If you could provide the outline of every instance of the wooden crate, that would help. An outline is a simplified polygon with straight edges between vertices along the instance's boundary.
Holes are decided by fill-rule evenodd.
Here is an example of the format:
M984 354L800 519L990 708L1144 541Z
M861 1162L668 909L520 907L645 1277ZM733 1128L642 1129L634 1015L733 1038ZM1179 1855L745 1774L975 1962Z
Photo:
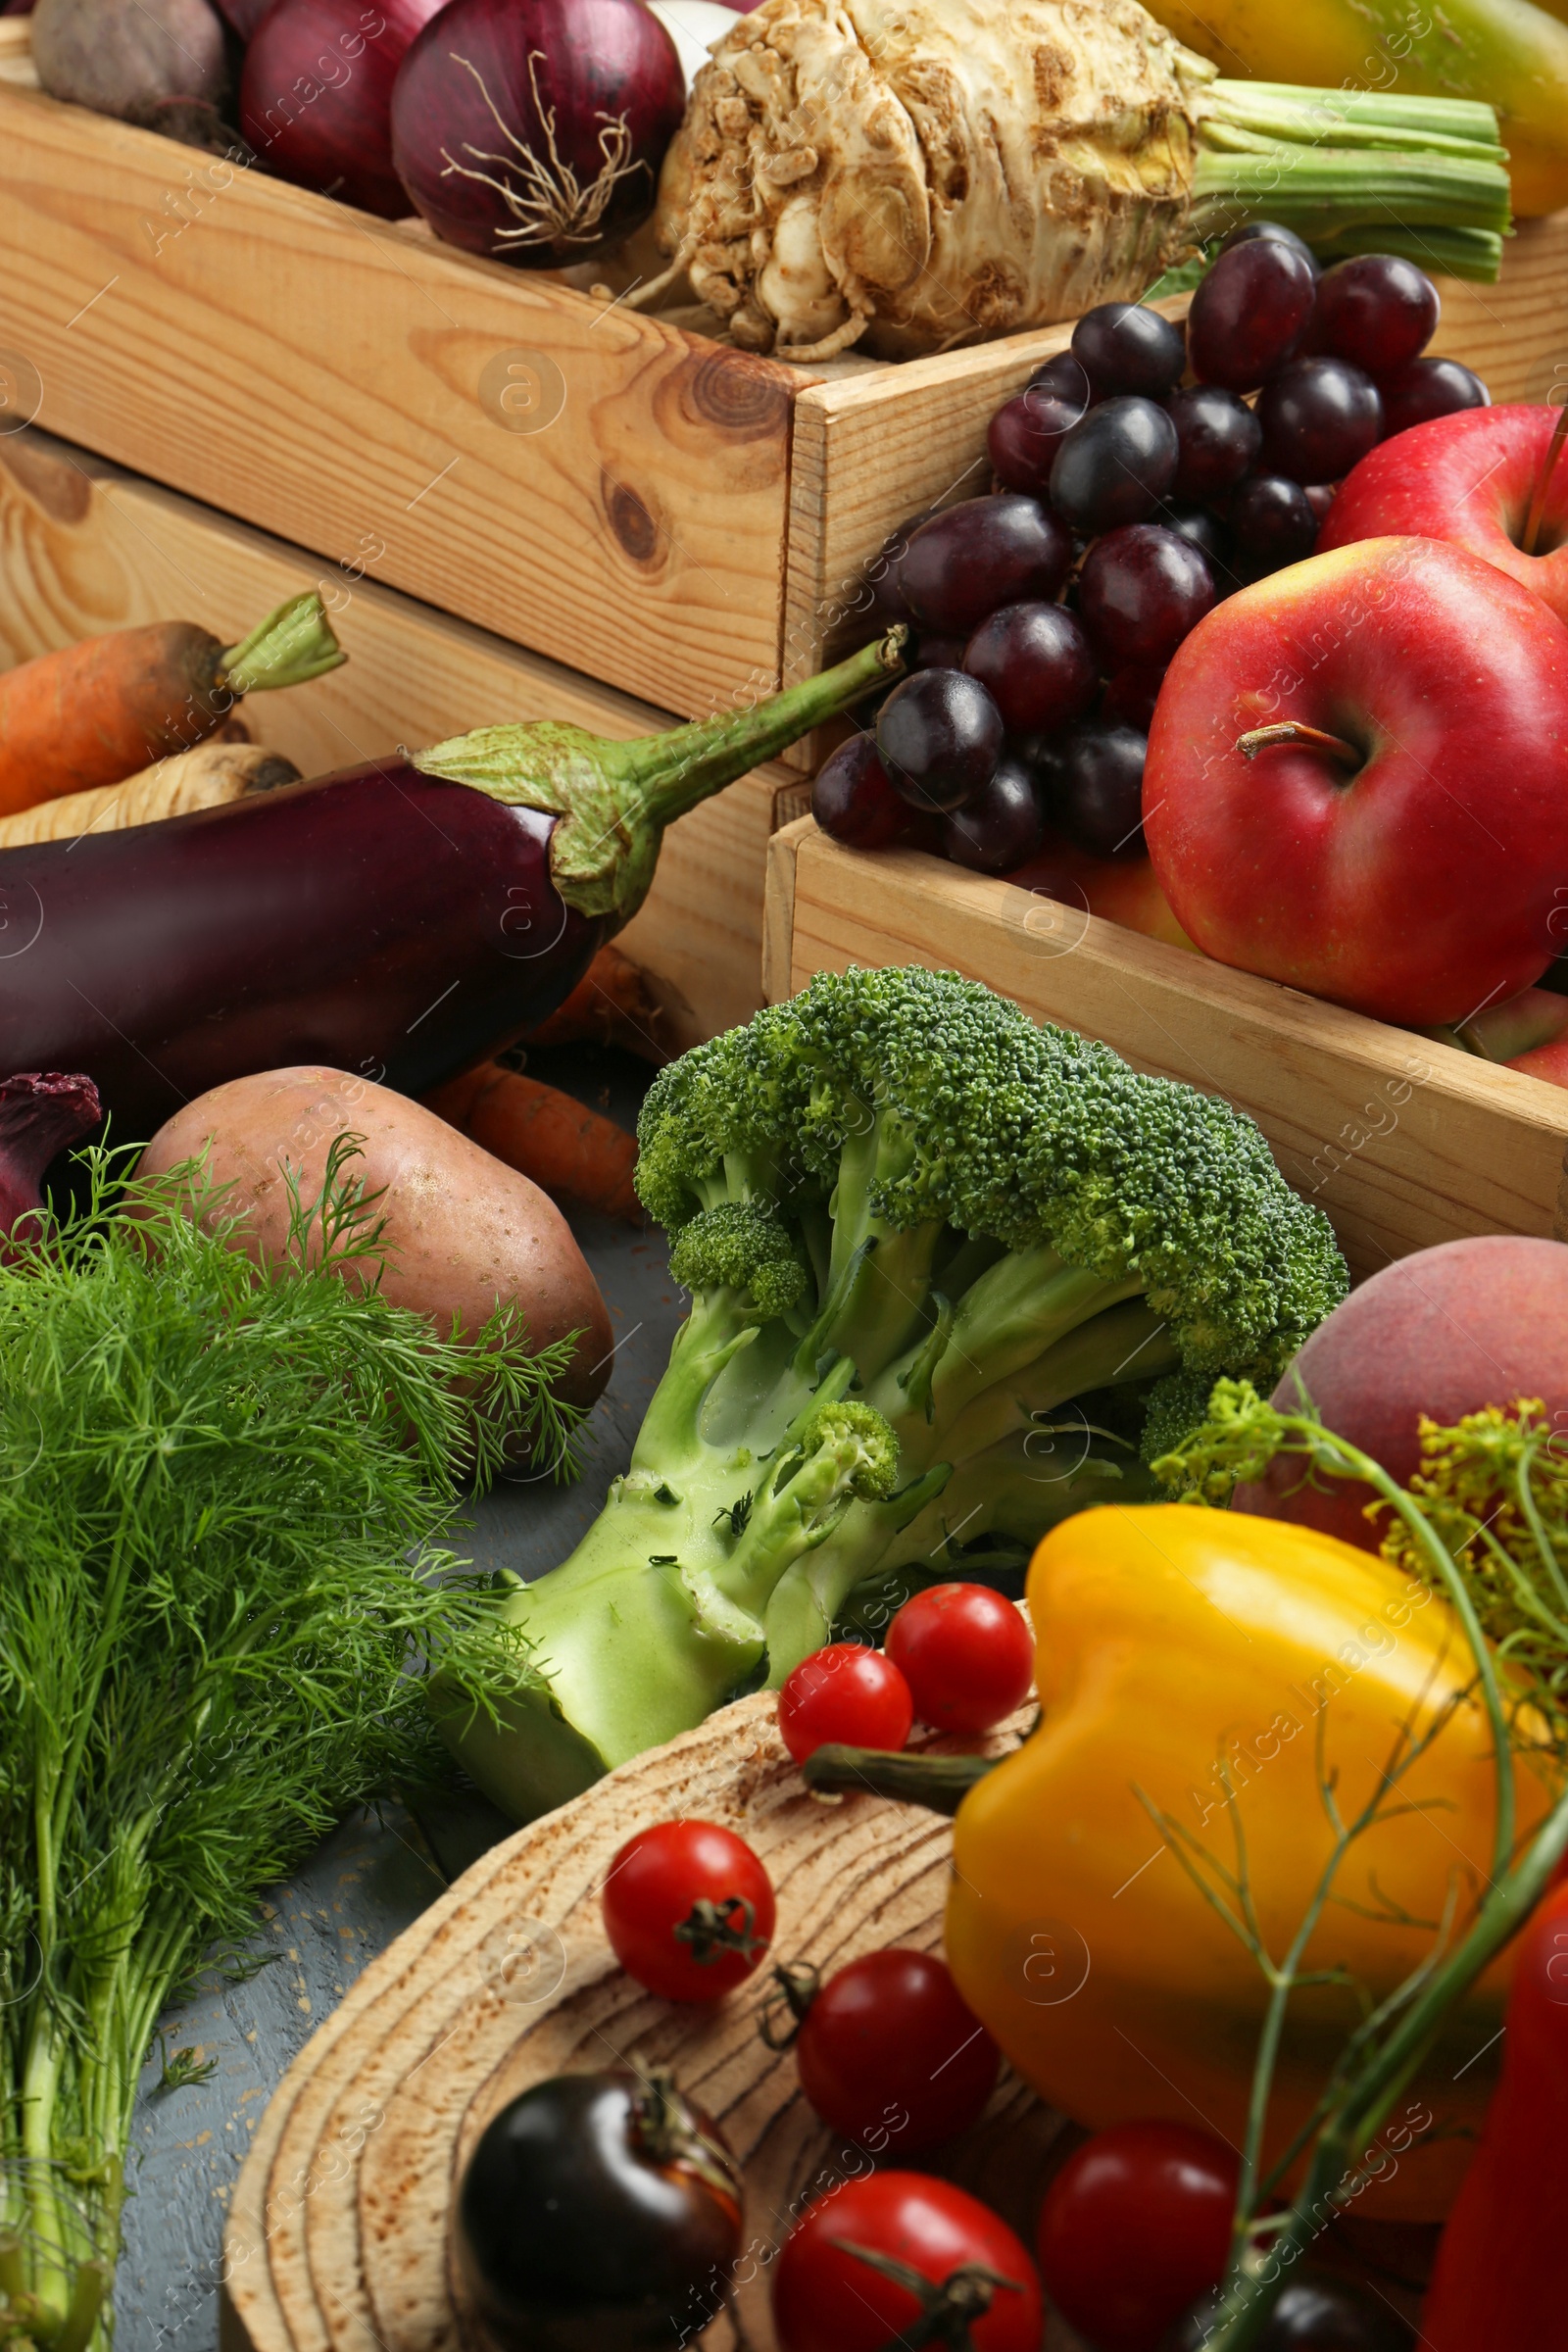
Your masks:
M1352 1272L1360 1278L1402 1254L1462 1236L1504 1232L1568 1240L1568 1092L1124 929L1005 882L983 878L917 852L852 853L832 842L806 817L775 834L770 847L764 986L771 1002L791 995L819 971L908 963L955 969L1012 998L1028 1011L1107 1043L1140 1070L1183 1080L1234 1102L1256 1118L1287 1180L1328 1212Z
M307 775L346 765L404 742L416 747L490 722L555 716L617 738L658 730L670 722L662 711L367 580L351 580L303 553L32 430L0 436L0 668L102 630L172 617L195 620L231 643L271 607L302 588L319 584L349 661L307 686L258 696L244 707L254 736L290 756ZM765 848L786 770L767 765L677 821L666 834L652 894L618 942L654 979L669 1043L682 1047L748 1018L760 1003Z
M440 246L418 223L392 223L40 95L32 78L25 18L0 21L0 406L148 476L685 716L810 672L862 591L859 570L899 520L948 492L985 487L985 422L1070 331L1054 327L902 367L851 360L810 371L744 354L665 319L599 306L567 285ZM1568 213L1520 231L1497 288L1446 286L1439 347L1483 368L1497 398L1541 397L1561 355L1561 290L1568 272Z

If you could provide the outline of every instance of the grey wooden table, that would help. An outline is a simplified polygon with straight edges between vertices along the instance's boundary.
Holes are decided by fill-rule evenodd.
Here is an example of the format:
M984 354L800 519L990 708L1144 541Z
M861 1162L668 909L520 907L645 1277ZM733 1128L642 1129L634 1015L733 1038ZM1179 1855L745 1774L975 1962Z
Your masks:
M269 2098L292 2059L356 1977L507 1824L476 1799L466 1805L422 1806L418 1823L396 1805L347 1821L265 1905L253 1950L270 1961L241 1983L212 1982L164 2023L168 2047L193 2047L214 2064L208 2080L175 2091L162 2090L157 2052L144 2071L133 2135L122 2257L118 2277L116 2342L122 2352L215 2352L220 2237L231 2185ZM586 1430L580 1478L568 1488L520 1480L503 1485L476 1505L463 1545L477 1563L536 1576L563 1559L599 1509L612 1478L624 1469L649 1397L664 1365L685 1302L668 1278L663 1239L600 1217L572 1220L612 1310L617 1342L612 1378ZM558 1052L530 1063L533 1070L631 1125L647 1072L624 1056Z

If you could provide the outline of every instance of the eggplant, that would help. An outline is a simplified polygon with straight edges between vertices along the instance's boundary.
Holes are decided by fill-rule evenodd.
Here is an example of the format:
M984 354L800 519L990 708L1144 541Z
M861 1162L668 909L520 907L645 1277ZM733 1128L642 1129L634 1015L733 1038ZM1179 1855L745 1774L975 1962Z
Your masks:
M274 1067L318 1061L417 1095L533 1029L571 992L600 945L631 917L649 889L663 826L902 669L906 631L898 629L843 663L754 708L630 742L610 742L555 721L491 728L179 818L0 853L0 1071L86 1072L121 1142L145 1139L185 1102L224 1081Z

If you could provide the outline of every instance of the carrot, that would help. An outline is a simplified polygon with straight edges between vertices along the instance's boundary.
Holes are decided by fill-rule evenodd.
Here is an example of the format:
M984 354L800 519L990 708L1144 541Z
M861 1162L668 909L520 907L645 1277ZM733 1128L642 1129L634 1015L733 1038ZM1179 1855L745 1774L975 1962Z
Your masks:
M300 771L287 758L246 742L215 739L115 784L59 798L0 819L0 849L56 839L74 840L86 834L146 824L298 781Z
M542 1025L528 1033L527 1043L540 1046L586 1043L616 1045L661 1065L672 1056L660 1038L662 1010L645 973L620 951L610 945L598 951L585 976Z
M193 622L164 622L109 633L37 658L0 675L0 815L7 815L58 797L121 781L163 757L188 749L213 733L242 694L304 682L337 665L344 658L317 593L312 590L286 601L241 642L228 648Z
M427 1107L468 1136L473 1142L552 1195L563 1196L597 1211L642 1223L643 1211L631 1184L638 1150L635 1137L558 1089L487 1061L422 1098Z

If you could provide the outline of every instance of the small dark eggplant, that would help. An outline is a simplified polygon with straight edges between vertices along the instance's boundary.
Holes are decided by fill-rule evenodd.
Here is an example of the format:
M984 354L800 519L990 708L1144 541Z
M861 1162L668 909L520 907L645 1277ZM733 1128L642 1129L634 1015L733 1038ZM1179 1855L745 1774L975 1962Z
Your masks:
M490 2123L478 2143L459 2190L454 2229L456 2267L495 2341L508 2352L665 2352L698 2336L721 2307L740 2246L742 2192L739 2170L711 2120L684 2099L662 2069L642 2075L623 2070L553 2078L520 2094Z
M596 949L635 913L653 878L662 827L902 669L902 628L832 669L756 707L651 737L613 743L558 722L495 727L183 817L0 853L0 1070L80 1070L94 1080L119 1142L143 1141L185 1102L227 1080L281 1066L320 1062L417 1095L499 1051L553 1012L582 976Z

